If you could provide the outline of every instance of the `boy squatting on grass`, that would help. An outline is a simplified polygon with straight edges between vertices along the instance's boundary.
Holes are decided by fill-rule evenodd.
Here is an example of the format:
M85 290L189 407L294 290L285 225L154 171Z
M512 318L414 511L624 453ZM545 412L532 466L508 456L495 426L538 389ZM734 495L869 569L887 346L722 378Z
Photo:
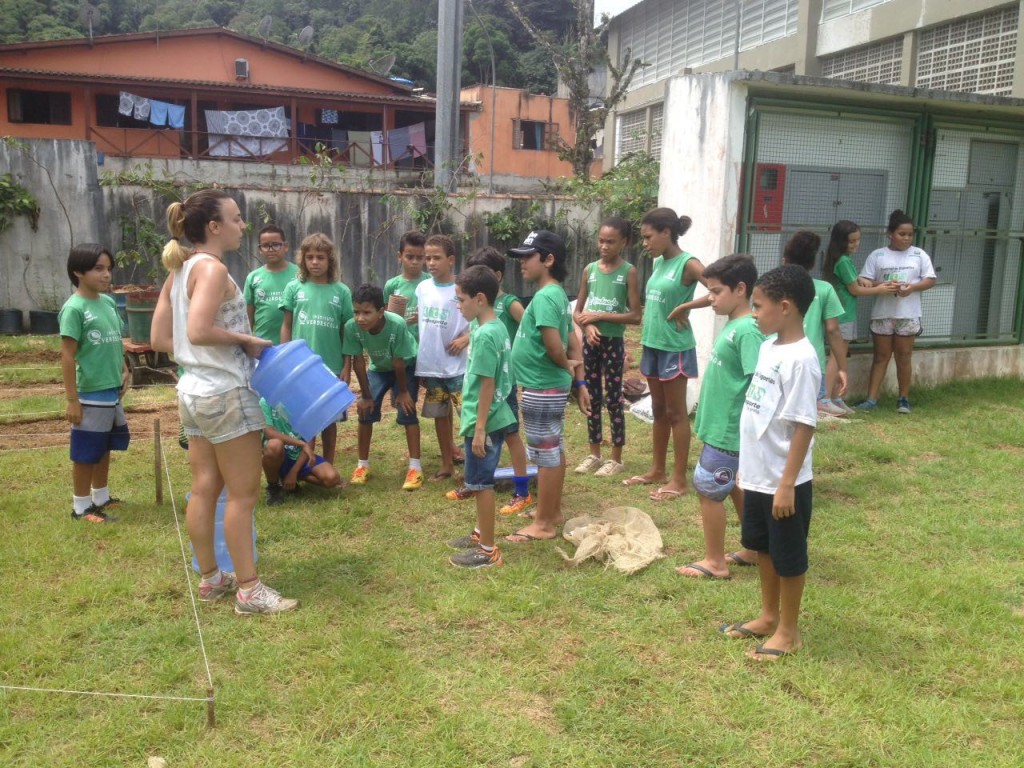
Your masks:
M323 457L315 453L312 446L295 433L289 421L277 410L272 408L262 397L259 402L267 423L263 431L263 455L262 464L267 483L266 504L271 507L285 502L285 494L295 491L299 480L325 488L343 487L343 483L335 467Z
M465 439L465 487L476 494L477 525L470 535L448 542L451 547L464 550L449 558L451 565L466 568L482 568L503 565L502 554L494 542L495 514L494 476L506 436L511 430L518 430L518 422L507 401L512 385L511 362L511 344L505 324L497 320L493 305L499 289L498 277L490 268L480 265L467 268L456 277L457 300L461 314L468 321L477 323L471 332L466 372L462 392L462 417L460 435Z
M384 294L379 287L364 283L354 294L354 318L347 323L343 348L347 364L354 370L361 392L357 405L358 417L358 464L350 479L353 484L365 485L370 475L369 453L374 423L381 421L381 409L384 397L390 391L394 392L398 424L405 427L409 461L408 469L402 488L408 492L421 488L424 480L420 458L420 428L416 412L419 384L413 372L417 351L417 344L410 327L402 316L384 310ZM364 352L370 356L370 366L367 372Z
M121 336L122 324L113 299L106 292L110 286L113 260L109 251L99 244L85 243L71 248L67 263L67 273L76 290L63 306L58 316L61 339L61 370L67 402L66 417L71 424L70 457L73 464L73 502L72 519L96 523L113 523L117 519L104 511L119 501L109 494L108 479L111 450L127 451L130 439L127 423L120 397L126 383Z
M750 294L757 279L757 271L752 257L736 253L713 262L704 271L709 296L680 306L677 311L686 312L694 306L709 303L716 314L727 316L728 322L715 341L712 354L708 362L697 408L694 430L704 445L694 471L693 485L699 496L705 543L704 559L676 568L679 575L694 578L729 579L729 565L756 565L758 553L746 550L725 554L726 513L724 501L729 496L742 522L743 492L736 484L740 445L739 424L745 396L757 364L760 348L765 338L751 315Z
M765 274L756 282L752 295L753 313L762 334L778 336L761 344L756 369L748 389L740 419L739 485L745 490L741 540L744 546L757 552L761 584L761 612L755 619L746 622L720 625L720 631L734 638L768 638L749 652L751 659L773 661L802 649L798 619L808 565L807 541L812 511L812 446L817 417L817 395L822 375L817 352L804 334L804 316L815 297L815 284L805 269L795 265L784 265Z

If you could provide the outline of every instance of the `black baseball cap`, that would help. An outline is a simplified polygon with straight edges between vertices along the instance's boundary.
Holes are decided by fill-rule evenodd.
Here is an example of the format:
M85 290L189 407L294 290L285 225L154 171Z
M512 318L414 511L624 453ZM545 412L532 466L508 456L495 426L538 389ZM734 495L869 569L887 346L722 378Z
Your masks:
M566 259L566 247L564 241L559 235L547 230L537 230L529 233L520 247L509 249L507 255L514 258L528 257L535 253L552 254L557 261Z

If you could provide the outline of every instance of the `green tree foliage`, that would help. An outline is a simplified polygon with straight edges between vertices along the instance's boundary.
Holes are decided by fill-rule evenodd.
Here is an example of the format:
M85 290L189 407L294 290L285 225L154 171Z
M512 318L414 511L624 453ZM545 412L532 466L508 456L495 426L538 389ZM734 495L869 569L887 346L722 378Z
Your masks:
M390 75L408 78L428 90L435 89L438 0L194 0L185 3L168 0L88 0L99 9L99 19L93 23L93 35L222 26L257 37L260 21L268 14L273 20L269 40L297 47L298 33L309 24L316 32L309 52L365 70L370 61L394 52L397 60ZM526 87L535 92L554 93L556 81L551 57L539 52L524 28L518 23L503 0L466 0L463 75L463 85L491 82L491 50L493 46L498 86ZM0 0L0 43L85 37L89 29L79 21L82 0ZM573 15L572 0L524 0L519 5L538 27L559 40L565 35Z

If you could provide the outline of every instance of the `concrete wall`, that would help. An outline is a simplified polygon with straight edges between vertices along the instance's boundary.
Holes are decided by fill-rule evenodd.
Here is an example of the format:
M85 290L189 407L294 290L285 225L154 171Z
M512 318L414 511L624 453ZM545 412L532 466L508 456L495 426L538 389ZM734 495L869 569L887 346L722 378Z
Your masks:
M1024 345L1014 345L955 349L916 349L913 354L913 386L934 386L953 380L992 377L1012 377L1024 379ZM852 394L863 394L867 392L872 355L868 352L854 355L849 360L849 389ZM890 362L882 388L883 394L894 395L897 391L897 386L894 362Z
M746 101L745 89L735 86L727 75L691 75L671 79L668 83L662 144L659 204L691 217L693 224L680 243L684 249L698 257L705 265L733 252L737 239ZM691 313L691 322L696 338L701 371L710 356L715 336L724 324L724 320L707 311ZM691 388L690 404L695 402L701 378ZM699 285L695 297L699 298L707 292Z
M220 161L157 161L145 163L106 159L104 170L150 173L155 178L205 185L216 183L235 197L252 228L239 251L224 259L240 285L249 271L259 265L256 232L269 220L282 226L293 249L311 232L325 232L337 245L344 280L351 288L368 281L380 284L397 272L396 246L402 233L416 227L415 211L428 208L434 197L430 190L382 189L370 185L366 176L332 176L318 186L310 183L311 167ZM58 308L73 291L66 273L66 258L72 242L102 242L115 252L122 249L121 217L138 213L154 221L163 234L167 201L147 187L100 187L95 146L90 142L37 140L23 142L24 151L0 145L0 168L10 167L15 178L38 198L41 209L38 232L33 232L24 216L16 219L13 227L0 235L0 308L22 309ZM459 266L470 251L489 242L485 216L525 202L524 196L479 194L472 190L450 198L438 226L455 235L460 248ZM529 196L542 204L537 216L554 226L563 208L571 262L566 289L575 294L581 269L592 257L598 212L576 208L567 198ZM154 254L153 265L137 269L134 276L121 269L114 279L139 283L163 279ZM533 286L524 286L517 270L511 270L505 281L506 289L521 295L533 294ZM530 227L525 221L520 237L527 235Z

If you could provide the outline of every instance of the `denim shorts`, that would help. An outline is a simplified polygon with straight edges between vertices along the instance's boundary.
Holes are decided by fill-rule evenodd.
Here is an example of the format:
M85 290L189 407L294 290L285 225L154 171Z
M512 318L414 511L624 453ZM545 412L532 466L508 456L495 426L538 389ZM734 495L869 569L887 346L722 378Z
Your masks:
M698 365L696 348L680 352L666 351L643 346L640 367L641 373L648 378L656 378L662 381L668 381L681 376L688 378L695 378L698 374Z
M506 400L515 418L515 422L509 428L518 433L520 425L519 416L518 387L513 385Z
M315 453L314 461L306 464L298 473L298 479L303 480L313 473L313 468L322 464L327 463L326 459ZM286 453L283 462L278 473L280 479L284 479L289 473L295 464L297 460L289 458Z
M385 395L390 391L397 392L397 377L394 371L380 371L368 370L367 374L371 395L374 402L373 413L368 418L359 417L359 423L368 424L380 422L382 417L381 408ZM419 390L419 380L407 367L406 374L406 388L415 406L418 400ZM397 423L403 426L417 425L419 422L414 408L411 414L406 413L396 405Z
M486 455L482 458L476 456L472 449L473 438L469 436L465 437L464 447L465 455L464 478L463 485L468 489L474 491L486 490L494 487L494 477L500 458L504 441L506 435L517 431L517 427L510 426L489 433L486 438Z
M451 377L423 377L421 381L425 391L424 401L422 411L423 418L441 418L450 417L453 408L457 411L461 412L463 375Z
M720 502L727 498L735 487L738 464L738 452L724 451L705 443L694 471L693 484L698 494L713 501Z
M794 515L777 521L772 514L774 494L747 490L744 494L744 503L741 527L741 542L744 547L762 553L768 553L778 575L782 577L795 577L804 574L808 568L808 549L807 542L812 513L812 480L795 486Z
M214 444L222 443L254 431L262 431L267 424L259 402L259 397L254 391L246 387L239 387L217 395L205 396L196 396L178 392L179 416L185 435L189 437L202 437Z

